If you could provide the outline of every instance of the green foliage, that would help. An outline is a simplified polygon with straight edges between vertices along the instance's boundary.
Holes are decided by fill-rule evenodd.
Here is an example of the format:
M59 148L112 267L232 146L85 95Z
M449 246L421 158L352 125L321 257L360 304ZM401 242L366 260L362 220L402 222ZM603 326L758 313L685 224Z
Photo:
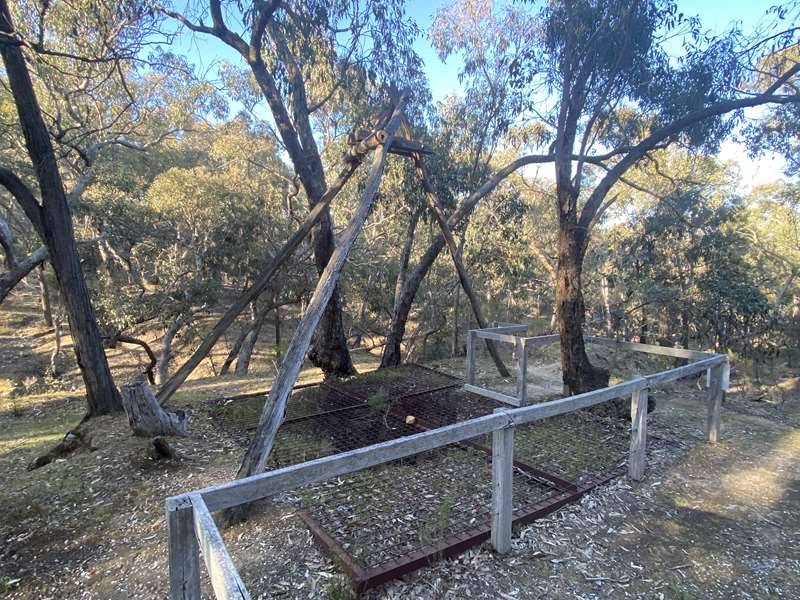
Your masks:
M552 152L556 142L597 153L638 143L658 128L706 104L764 88L798 56L790 28L752 49L737 28L714 38L705 34L696 18L681 14L673 0L496 3L485 0L450 1L440 8L427 35L441 58L460 57L463 91L431 107L427 80L413 46L419 31L401 2L304 1L281 5L264 33L262 54L309 158L318 152L328 184L339 167L347 130L375 123L392 86L413 91L408 113L413 134L435 152L424 160L441 203L449 214L495 170L527 152ZM308 212L308 200L262 92L245 63L222 63L217 82L206 80L163 34L175 27L145 2L82 1L66 3L17 2L12 9L27 46L31 72L56 147L72 205L76 237L97 241L81 246L81 258L104 330L109 336L152 320L166 322L200 308L224 306L257 275ZM672 343L729 347L744 355L795 345L800 338L798 192L796 183L779 183L740 198L738 175L713 157L716 147L738 122L736 115L702 120L665 138L683 145L681 151L654 150L608 191L611 202L587 230L594 231L583 270L590 326ZM548 171L520 170L480 203L469 223L455 230L470 274L491 319L550 322L557 238L556 184ZM350 259L340 287L351 341L371 336L378 344L390 321L400 254L411 219L417 220L411 259L412 269L438 233L410 161L391 158L376 205ZM448 347L454 330L469 328L472 318L445 250L423 284L407 331L433 348ZM796 175L800 116L795 102L769 109L742 131L753 153L778 152L787 159L787 175ZM281 272L269 293L276 299L307 300L316 278L308 242ZM0 86L0 159L32 182L10 93ZM620 153L601 167L569 161L576 210L585 206L588 193L619 160ZM334 224L342 228L354 211L366 174L362 168L332 204ZM18 208L3 195L4 217L13 225L17 248L34 249L40 243ZM248 4L226 4L227 23L247 40L254 12ZM206 2L190 3L191 17L205 16ZM573 111L571 131L560 120L562 105Z

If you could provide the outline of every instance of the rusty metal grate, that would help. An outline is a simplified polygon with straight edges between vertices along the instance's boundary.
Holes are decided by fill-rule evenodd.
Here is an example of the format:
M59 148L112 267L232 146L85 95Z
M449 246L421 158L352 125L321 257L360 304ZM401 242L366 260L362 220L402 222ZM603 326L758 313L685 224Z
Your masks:
M491 480L491 440L487 437L441 448L297 490L300 514L319 543L334 556L351 577L356 590L364 590L481 543L490 536ZM501 403L463 391L460 379L417 365L409 365L370 373L345 382L327 383L294 392L287 407L287 419L279 430L268 468L273 469L409 435L491 413ZM588 414L574 413L515 428L514 523L527 523L576 500L587 491L623 473L627 452L629 424ZM256 422L265 398L244 398L239 406L229 401L211 410L218 423L245 441Z

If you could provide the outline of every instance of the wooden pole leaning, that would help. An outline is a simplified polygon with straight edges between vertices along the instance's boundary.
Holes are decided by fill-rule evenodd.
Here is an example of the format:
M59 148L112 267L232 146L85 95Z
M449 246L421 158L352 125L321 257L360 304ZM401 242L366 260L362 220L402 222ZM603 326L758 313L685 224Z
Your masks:
M371 168L362 196L361 202L344 232L317 284L315 291L291 341L262 412L258 426L238 473L240 479L263 471L272 448L277 431L283 420L289 395L300 371L313 334L333 292L352 248L372 207L385 167L388 149L392 142L393 136L400 124L405 100L405 95L399 101L385 130L387 136L384 144L376 149Z
M480 328L487 328L489 324L486 319L479 300L472 286L461 258L460 252L435 191L429 179L427 171L418 153L413 154L416 173L420 179L427 200L449 249L461 285L469 301L476 319ZM500 357L495 344L490 340L484 341L501 377L509 377L510 373Z

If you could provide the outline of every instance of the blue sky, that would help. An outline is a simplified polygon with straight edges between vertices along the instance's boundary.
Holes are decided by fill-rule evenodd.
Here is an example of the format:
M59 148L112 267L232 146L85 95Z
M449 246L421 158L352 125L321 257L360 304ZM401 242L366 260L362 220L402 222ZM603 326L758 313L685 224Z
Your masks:
M458 75L462 62L458 57L450 57L446 63L442 62L428 40L426 33L438 9L446 1L440 0L409 0L407 4L407 12L417 23L423 34L416 40L415 47L424 62L434 100L438 101L450 94L458 94L461 90ZM767 11L777 0L678 0L678 9L685 14L699 16L704 29L718 33L723 31L734 22L739 22L745 31L753 29L764 17ZM184 32L177 41L177 51L186 53L201 70L208 69L211 77L215 77L216 65L224 59L240 65L238 55L216 39L206 35ZM782 162L779 157L770 156L754 161L747 158L745 149L732 142L725 142L721 152L721 158L739 163L743 178L752 185L769 181L780 176Z
M715 0L678 0L678 6L680 11L687 15L699 15L704 28L717 32L723 31L733 22L740 22L745 29L750 29L764 16L769 7L777 1ZM431 85L434 100L439 100L450 94L458 93L461 89L458 79L458 72L462 63L458 58L450 58L445 64L440 60L424 34L416 41L415 48L424 61ZM417 1L407 2L407 12L417 23L423 32L427 31L439 6L447 3L442 0Z
M423 33L416 41L415 48L425 63L434 99L439 100L450 94L459 93L461 88L457 77L462 62L456 57L452 57L445 63L439 60L436 52L427 39L426 33L439 7L446 2L442 0L409 0L407 4L407 12L417 23ZM719 33L736 20L741 22L746 29L752 28L765 14L774 1L714 0L678 0L679 10L688 15L698 15L706 28ZM221 60L228 60L238 64L239 56L223 44L210 36L185 32L178 39L178 50L187 53L192 61L202 68L211 68Z

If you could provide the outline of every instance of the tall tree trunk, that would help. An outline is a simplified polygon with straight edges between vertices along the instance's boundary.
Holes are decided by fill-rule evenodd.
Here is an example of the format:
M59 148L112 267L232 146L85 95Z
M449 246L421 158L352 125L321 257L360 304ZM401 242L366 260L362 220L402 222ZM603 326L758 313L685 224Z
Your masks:
M29 154L35 169L41 193L42 204L39 208L39 222L34 224L47 246L68 318L77 361L85 384L89 417L122 409L121 397L114 384L102 343L102 339L80 265L74 234L71 214L48 131L45 125L21 49L14 42L12 21L6 0L0 0L0 32L6 41L0 41L0 49Z
M169 365L172 354L172 344L177 333L186 321L186 315L181 314L168 326L163 339L158 364L156 383L160 385L164 384L169 378Z
M613 337L614 333L614 329L612 317L610 298L611 292L611 288L609 280L607 276L603 276L601 280L601 295L603 304L603 308L605 320L606 334L609 337Z
M231 366L238 356L241 349L242 345L250 330L247 326L243 326L233 346L229 352L219 372L220 376L226 375L229 371Z
M235 370L235 375L244 375L248 373L253 351L262 327L270 311L264 308L256 317L242 344L241 349L239 353Z
M421 211L421 208L413 211L407 226L404 242L399 261L398 273L395 286L394 303L394 308L398 305L405 286L408 273L408 268L414 241L416 228Z
M346 377L356 373L347 345L347 341L343 325L340 289L337 285L327 305L313 337L312 347L308 354L308 358L314 365L322 370L325 376ZM327 208L319 222L317 230L312 233L316 268L321 276L335 248L332 219ZM309 200L312 208L323 195L326 188L323 180L321 190L318 196Z
M282 358L281 341L281 318L280 305L276 302L274 312L274 322L275 352L276 360L280 360Z
M402 356L401 347L405 333L406 326L409 314L417 291L419 287L419 281L412 282L409 280L406 284L406 290L401 294L393 312L391 321L381 359L380 367L382 368L400 365L402 362ZM422 277L418 278L421 282Z
M48 285L46 279L45 264L44 262L39 265L38 272L38 278L40 297L40 301L42 312L43 321L47 327L52 327L53 323L52 312L49 294Z
M460 311L460 292L461 290L460 285L457 284L454 291L453 312L453 327L451 347L451 356L454 357L459 356L460 352L459 345ZM460 251L463 247L463 243L460 248Z
M556 288L556 308L558 331L561 338L561 357L563 381L573 395L608 386L609 372L591 364L586 353L582 329L585 318L585 308L581 284L583 251L582 238L575 223L562 224L559 231Z

